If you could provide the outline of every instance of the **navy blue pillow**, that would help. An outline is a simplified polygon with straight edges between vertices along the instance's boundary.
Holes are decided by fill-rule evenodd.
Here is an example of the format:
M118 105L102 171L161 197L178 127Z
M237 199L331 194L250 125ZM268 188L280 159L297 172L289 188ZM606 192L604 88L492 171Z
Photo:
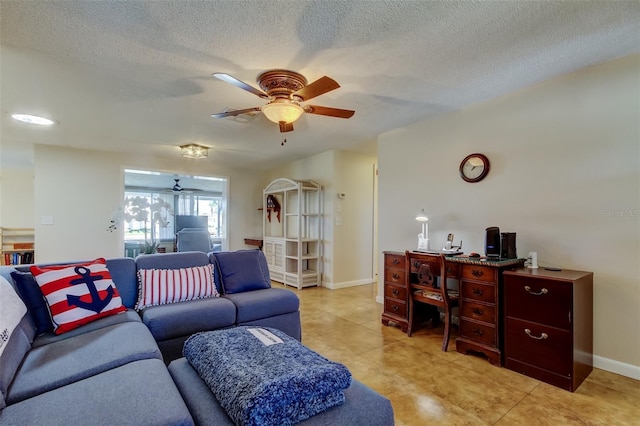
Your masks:
M265 257L263 252L259 250L240 250L232 252L220 252L214 253L216 260L225 294L231 294L244 292L254 290L271 288L270 277Z
M39 335L44 333L54 331L46 301L33 275L29 272L13 271L11 275L16 284L18 290L36 327L36 334Z

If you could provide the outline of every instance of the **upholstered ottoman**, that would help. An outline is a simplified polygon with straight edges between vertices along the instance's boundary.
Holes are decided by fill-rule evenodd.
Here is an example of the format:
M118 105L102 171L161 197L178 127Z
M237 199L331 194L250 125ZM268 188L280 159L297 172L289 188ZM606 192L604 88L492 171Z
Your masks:
M184 357L169 364L169 370L197 424L233 424L245 426L276 426L296 424L325 424L329 425L349 424L386 425L393 424L393 411L389 401L361 384L353 381L351 374L345 365L328 359L304 346L297 340L275 328L249 326L240 326L235 328L198 333L191 336L185 343L183 351Z
M343 405L335 407L299 423L306 426L324 425L329 426L348 425L385 426L394 424L393 410L389 400L356 380L352 380L351 386L344 391L345 401ZM194 420L196 425L234 426L233 422L226 414L207 385L199 376L184 357L170 363L168 369L182 396Z

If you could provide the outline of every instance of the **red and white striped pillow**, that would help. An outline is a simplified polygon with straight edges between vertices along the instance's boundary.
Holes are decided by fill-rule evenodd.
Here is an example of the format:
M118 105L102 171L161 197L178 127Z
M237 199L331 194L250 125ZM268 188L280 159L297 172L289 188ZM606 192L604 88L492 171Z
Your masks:
M142 269L138 271L139 284L139 295L135 310L140 310L146 307L211 297L219 297L213 278L213 264L208 265L176 269Z
M61 334L103 317L119 313L126 310L122 303L119 293L113 282L104 258L100 258L91 262L41 267L37 266L31 266L31 272L34 276L47 302L53 325L55 334Z

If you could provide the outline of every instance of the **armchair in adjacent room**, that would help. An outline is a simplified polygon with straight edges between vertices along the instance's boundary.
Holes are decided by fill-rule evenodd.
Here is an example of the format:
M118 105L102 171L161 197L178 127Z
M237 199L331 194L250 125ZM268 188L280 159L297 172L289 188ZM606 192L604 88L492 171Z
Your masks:
M211 237L207 229L203 228L184 228L177 233L177 240L176 244L178 252L191 251L199 251L208 253L212 251Z

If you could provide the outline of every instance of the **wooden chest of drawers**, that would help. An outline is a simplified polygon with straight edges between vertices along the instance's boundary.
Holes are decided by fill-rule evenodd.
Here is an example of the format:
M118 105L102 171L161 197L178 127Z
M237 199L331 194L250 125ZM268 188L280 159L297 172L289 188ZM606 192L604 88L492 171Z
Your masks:
M382 315L382 323L388 326L390 321L399 325L402 331L406 333L408 326L407 303L408 294L407 291L406 269L405 271L406 261L405 253L395 252L384 252L384 311Z
M570 391L575 391L592 370L593 273L580 271L549 271L541 269L523 269L504 273L505 287L505 367Z

